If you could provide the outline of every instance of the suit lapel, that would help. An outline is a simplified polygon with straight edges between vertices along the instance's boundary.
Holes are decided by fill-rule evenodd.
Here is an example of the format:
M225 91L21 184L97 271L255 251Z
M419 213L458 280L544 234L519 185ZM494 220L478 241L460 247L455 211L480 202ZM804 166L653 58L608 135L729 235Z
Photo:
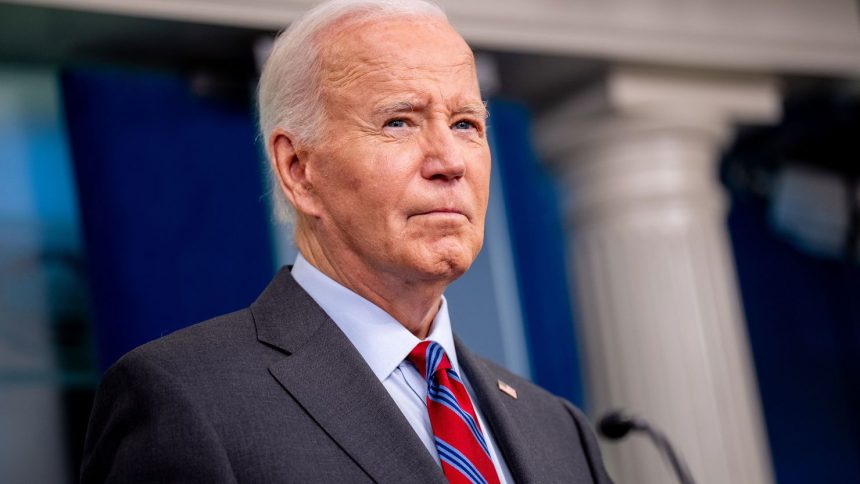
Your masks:
M494 439L504 458L513 479L517 482L537 482L538 478L528 464L534 460L529 457L531 450L527 444L530 442L528 429L520 420L526 410L519 407L521 402L510 397L499 390L497 384L499 377L494 371L465 347L460 340L455 337L455 342L458 362L466 376L475 394L478 405L492 431Z
M289 354L269 367L269 371L277 380L341 448L376 482L445 482L442 472L390 396L348 339L323 311L294 281L288 271L284 268L251 308L257 327L258 338L262 343L279 348Z

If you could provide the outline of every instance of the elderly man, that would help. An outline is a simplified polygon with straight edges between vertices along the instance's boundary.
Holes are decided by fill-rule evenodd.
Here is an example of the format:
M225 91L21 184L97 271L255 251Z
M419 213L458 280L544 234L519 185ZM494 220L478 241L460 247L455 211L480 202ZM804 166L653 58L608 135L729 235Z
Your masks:
M277 41L260 81L260 116L278 192L294 210L296 243L301 252L292 268L282 270L250 308L207 321L133 350L106 373L95 402L86 444L81 481L210 482L478 482L609 482L593 434L581 413L571 405L472 353L453 337L443 290L468 269L482 246L490 170L484 106L480 97L472 52L437 7L419 0L344 0L321 5L296 22Z

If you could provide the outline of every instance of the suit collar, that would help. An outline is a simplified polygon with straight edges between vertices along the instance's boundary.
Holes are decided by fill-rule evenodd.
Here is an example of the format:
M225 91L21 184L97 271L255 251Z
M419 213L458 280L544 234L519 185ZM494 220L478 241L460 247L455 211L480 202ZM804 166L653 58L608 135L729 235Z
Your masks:
M288 269L284 267L251 307L259 342L283 350L288 355L269 366L269 371L280 384L375 482L445 482L442 473L388 393L344 334L316 303L293 279Z
M290 267L283 267L250 307L256 326L257 338L260 342L277 348L291 354L304 345L316 331L328 318L324 312L295 282L290 273Z

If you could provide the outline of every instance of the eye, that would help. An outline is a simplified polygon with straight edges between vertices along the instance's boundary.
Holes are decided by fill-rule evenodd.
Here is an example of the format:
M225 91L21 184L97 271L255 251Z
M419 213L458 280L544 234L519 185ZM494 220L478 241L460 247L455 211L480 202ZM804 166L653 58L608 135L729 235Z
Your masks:
M384 127L389 128L403 128L407 127L407 123L406 120L402 119L392 119L387 121L386 122L384 126Z
M465 119L463 119L456 122L452 125L452 129L459 130L464 130L477 129L477 125L473 122Z

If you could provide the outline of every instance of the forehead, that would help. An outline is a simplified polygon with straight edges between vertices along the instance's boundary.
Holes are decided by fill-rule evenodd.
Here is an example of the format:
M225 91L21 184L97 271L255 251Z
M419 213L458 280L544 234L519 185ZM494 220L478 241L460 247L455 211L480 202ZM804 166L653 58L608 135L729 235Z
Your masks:
M430 17L412 18L390 18L372 21L357 21L334 24L321 51L321 79L324 92L329 95L359 93L363 96L378 94L383 95L389 91L411 91L433 85L434 92L423 93L429 95L441 94L445 97L480 97L475 71L473 54L463 39L443 20Z

